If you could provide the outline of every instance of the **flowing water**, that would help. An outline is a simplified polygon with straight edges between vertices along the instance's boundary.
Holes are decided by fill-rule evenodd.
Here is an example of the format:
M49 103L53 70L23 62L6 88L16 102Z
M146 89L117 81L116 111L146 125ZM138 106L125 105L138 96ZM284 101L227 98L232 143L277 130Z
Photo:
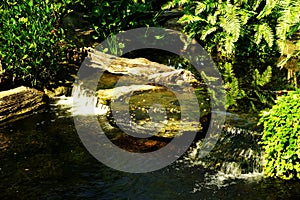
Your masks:
M300 199L300 182L269 179L263 177L261 165L263 161L260 149L257 143L259 130L255 125L256 119L231 113L224 113L227 117L227 123L219 140L213 151L206 157L202 159L197 158L201 144L201 140L194 143L185 155L172 164L162 169L150 173L138 174L127 173L114 170L104 165L91 156L80 141L75 128L72 115L82 111L76 110L76 106L70 107L73 101L71 97L60 97L55 103L42 111L16 122L3 125L0 129L0 180L0 199L144 199L258 199ZM107 111L107 107L98 105L93 95L82 91L76 91L92 106L98 108L99 114L103 114Z

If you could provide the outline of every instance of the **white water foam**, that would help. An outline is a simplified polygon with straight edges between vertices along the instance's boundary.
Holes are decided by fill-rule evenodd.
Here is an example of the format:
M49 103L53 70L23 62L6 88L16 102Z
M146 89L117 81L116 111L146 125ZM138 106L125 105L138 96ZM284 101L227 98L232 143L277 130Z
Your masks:
M57 106L59 106L63 108L67 108L67 111L71 113L75 116L78 115L106 115L109 110L109 106L98 103L98 99L95 92L91 92L83 89L79 85L75 85L73 88L73 92L72 97L61 96L53 98L54 102L54 103L50 105Z
M241 180L248 182L258 181L262 179L264 175L262 168L264 160L263 157L263 153L257 147L257 141L254 139L258 133L254 131L237 128L228 126L224 126L223 135L218 142L218 143L211 153L206 157L202 159L197 158L202 145L202 141L197 142L195 147L191 148L190 149L187 156L185 157L185 161L191 166L199 166L212 171L205 173L205 180L200 183L196 183L193 192L197 192L201 191L201 188L225 187L236 183L235 181Z

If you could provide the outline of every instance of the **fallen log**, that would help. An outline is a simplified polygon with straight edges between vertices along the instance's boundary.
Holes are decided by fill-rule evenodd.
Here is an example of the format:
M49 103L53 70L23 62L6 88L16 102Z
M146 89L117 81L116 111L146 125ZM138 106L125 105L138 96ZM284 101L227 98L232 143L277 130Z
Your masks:
M0 92L0 123L6 122L9 121L14 121L21 118L26 115L38 110L39 109L46 104L47 99L46 95L42 92L35 89L30 88L22 86L9 90Z

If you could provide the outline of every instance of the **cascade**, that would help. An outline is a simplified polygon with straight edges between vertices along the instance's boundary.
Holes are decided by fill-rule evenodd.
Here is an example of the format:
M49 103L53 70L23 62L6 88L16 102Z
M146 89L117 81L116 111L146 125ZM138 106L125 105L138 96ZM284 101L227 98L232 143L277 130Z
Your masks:
M109 108L108 106L98 103L97 95L96 93L86 89L82 89L81 84L74 84L72 93L72 97L61 96L59 97L55 97L54 100L53 106L59 106L63 108L67 108L67 111L71 113L73 115L104 115L108 112Z
M198 156L202 145L202 140L198 141L188 152L186 157L183 159L191 166L200 166L213 172L207 174L205 184L210 185L227 186L227 182L234 183L232 180L238 179L253 180L261 179L263 176L263 172L262 168L264 160L263 159L263 152L258 144L260 136L259 132L239 127L231 120L230 124L226 123L223 128L222 134L214 148L206 157L200 159Z

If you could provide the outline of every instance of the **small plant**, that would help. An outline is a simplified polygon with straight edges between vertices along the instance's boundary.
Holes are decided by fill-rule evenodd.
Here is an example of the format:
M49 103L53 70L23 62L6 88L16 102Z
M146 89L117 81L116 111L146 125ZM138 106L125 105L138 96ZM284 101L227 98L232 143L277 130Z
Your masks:
M124 43L118 41L118 39L116 35L112 35L109 37L107 37L106 42L104 46L104 47L100 45L99 50L105 53L106 53L117 56L122 56L123 53L122 50L124 47Z
M267 176L272 177L278 177L284 179L293 179L297 178L300 179L300 90L296 90L298 91L288 93L288 95L280 97L276 100L276 103L268 112L266 111L261 114L261 118L259 123L264 125L264 129L262 134L262 138L260 144L262 145L265 152L265 158L264 171Z

